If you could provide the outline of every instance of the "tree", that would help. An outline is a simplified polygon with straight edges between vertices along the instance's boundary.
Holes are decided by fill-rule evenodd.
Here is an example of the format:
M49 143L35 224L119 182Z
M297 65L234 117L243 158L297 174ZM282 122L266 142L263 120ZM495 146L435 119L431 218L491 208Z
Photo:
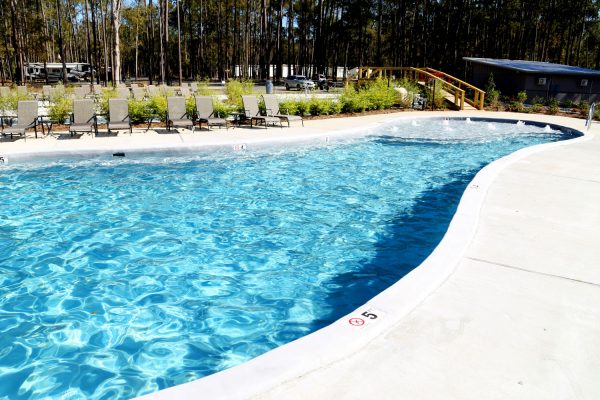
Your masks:
M120 40L120 36L119 32L121 24L121 16L122 0L110 0L111 4L111 18L113 37L113 67L112 74L113 84L116 85L121 82L121 63Z

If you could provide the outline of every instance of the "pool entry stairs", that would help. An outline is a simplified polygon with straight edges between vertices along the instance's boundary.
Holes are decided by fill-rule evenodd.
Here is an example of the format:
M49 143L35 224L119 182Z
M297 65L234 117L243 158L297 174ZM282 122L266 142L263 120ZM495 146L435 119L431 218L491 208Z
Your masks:
M444 72L428 67L423 68L409 67L373 67L363 66L358 68L358 79L359 83L377 78L397 79L406 78L416 81L419 85L428 90L432 90L434 86L441 88L442 95L456 110L482 110L484 104L485 92L477 87Z

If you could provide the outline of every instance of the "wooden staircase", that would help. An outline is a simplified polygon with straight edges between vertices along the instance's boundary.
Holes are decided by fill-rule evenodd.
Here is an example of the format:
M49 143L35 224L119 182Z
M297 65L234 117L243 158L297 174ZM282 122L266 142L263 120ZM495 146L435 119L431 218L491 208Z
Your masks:
M368 80L376 78L402 78L406 77L418 83L425 88L429 82L435 81L436 85L440 84L446 100L452 104L457 110L482 110L484 105L485 93L484 91L449 74L430 68L400 67L359 67L358 77L359 81Z

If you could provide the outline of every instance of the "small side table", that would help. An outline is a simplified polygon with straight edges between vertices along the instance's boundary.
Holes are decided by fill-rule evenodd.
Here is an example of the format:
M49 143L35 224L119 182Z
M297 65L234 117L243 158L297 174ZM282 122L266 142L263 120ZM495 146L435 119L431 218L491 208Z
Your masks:
M229 116L233 117L233 123L238 127L242 124L240 123L246 119L245 113L239 112L233 112L229 114L231 115Z
M59 123L59 121L51 119L49 116L45 115L41 115L39 116L38 117L38 121L39 125L41 125L42 129L42 133L47 136L51 134L53 124ZM44 128L45 126L47 130L47 133ZM36 139L37 137L37 132L36 134Z

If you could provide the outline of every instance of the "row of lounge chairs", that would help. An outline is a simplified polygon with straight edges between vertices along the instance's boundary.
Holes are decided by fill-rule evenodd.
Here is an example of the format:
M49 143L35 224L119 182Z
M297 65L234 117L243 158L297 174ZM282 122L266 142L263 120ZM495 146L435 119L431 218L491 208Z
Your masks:
M193 131L196 125L201 129L204 123L209 131L212 126L229 127L230 121L215 115L211 96L195 96L196 106L196 119L189 115L186 109L186 100L182 97L171 97L167 98L168 113L166 117L166 125L168 130L175 128L189 128ZM291 121L301 121L303 126L303 120L300 116L281 114L279 108L279 104L276 97L272 95L263 95L267 115L261 115L257 96L242 96L244 110L243 117L249 120L251 127L261 124L265 126L278 124L282 127L282 122L287 122L288 128ZM73 104L73 112L69 129L70 134L81 133L98 134L97 116L93 99L76 99ZM2 136L10 135L11 139L17 134L24 138L27 129L34 129L36 137L40 123L38 115L38 104L36 100L27 100L18 102L17 123L2 129ZM124 98L111 98L108 105L107 128L109 133L120 130L129 130L132 134L132 128L128 108L128 100Z
M198 87L197 83L193 82L186 86L176 86L152 85L144 86L132 85L128 88L125 84L120 84L116 87L119 97L128 98L132 97L140 100L150 96L158 95L162 93L166 93L170 91L179 96L188 97L194 94L198 91ZM21 96L30 95L37 100L48 101L53 97L56 87L51 85L42 85L42 93L30 92L29 93L26 86L18 86L16 90ZM101 87L97 85L82 85L73 87L73 95L75 99L91 98L95 99L101 92ZM10 92L10 88L6 86L0 86L0 97L6 97Z

